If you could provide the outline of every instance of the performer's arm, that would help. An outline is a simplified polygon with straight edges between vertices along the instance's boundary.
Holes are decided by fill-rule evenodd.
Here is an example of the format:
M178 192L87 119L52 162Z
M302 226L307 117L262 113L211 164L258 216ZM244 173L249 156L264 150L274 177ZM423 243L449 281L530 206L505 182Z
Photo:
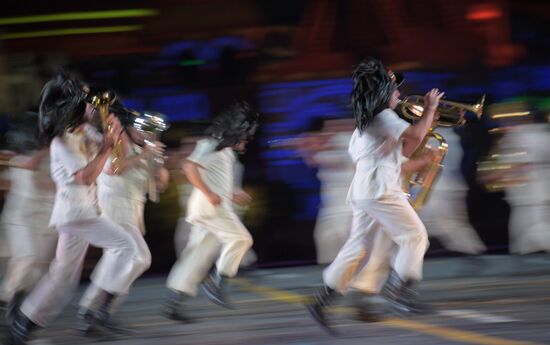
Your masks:
M201 176L199 171L200 165L190 160L186 160L184 164L184 171L185 175L189 181L193 186L201 191L208 199L213 205L219 205L221 202L221 197L217 194L212 191L204 182Z
M439 93L438 89L433 89L424 96L424 108L422 117L417 123L408 127L402 135L403 143L403 155L409 156L417 149L433 123L436 110L439 104L439 101L444 94L444 92Z

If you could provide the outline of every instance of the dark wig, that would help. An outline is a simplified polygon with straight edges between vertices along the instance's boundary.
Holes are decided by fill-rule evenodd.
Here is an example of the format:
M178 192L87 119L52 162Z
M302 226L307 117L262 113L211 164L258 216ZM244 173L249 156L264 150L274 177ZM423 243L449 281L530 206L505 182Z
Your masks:
M231 106L216 117L210 126L206 129L206 134L216 139L219 143L216 149L220 150L226 147L231 147L243 140L249 140L253 137L258 126L258 114L250 111L250 107L247 102L241 101L243 102L234 102Z
M368 58L361 62L355 69L353 73L353 88L351 94L351 104L357 128L362 131L371 124L376 114L389 107L389 103L393 90L393 84L384 65L379 60L372 58Z
M56 76L46 83L42 90L40 98L38 124L40 136L47 144L55 137L61 135L66 131L72 131L87 120L84 117L86 106L85 97L86 95L79 80L71 76L60 70Z

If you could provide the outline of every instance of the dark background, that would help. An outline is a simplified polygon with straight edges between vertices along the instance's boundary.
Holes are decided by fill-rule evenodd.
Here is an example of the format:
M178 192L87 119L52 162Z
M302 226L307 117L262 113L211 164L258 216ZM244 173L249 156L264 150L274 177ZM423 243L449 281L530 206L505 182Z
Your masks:
M245 220L253 235L260 265L269 266L311 263L315 257L312 233L319 202L319 183L314 169L308 168L293 150L269 147L268 140L290 137L308 130L319 118L349 117L350 70L365 56L379 56L390 68L403 72L407 81L401 93L424 93L434 86L444 90L449 98L472 103L485 93L489 103L523 99L541 110L550 106L550 66L548 56L550 2L530 0L493 0L479 1L457 0L272 0L106 1L80 2L10 1L3 3L0 24L0 130L4 133L26 110L35 108L41 86L59 65L78 74L85 80L114 88L128 105L139 110L150 109L166 113L173 125L164 137L170 148L177 149L181 137L199 132L208 120L234 99L246 99L261 113L262 128L246 155L241 158L246 167L245 187L254 193L255 201ZM471 222L489 248L489 253L507 253L508 236L507 227L509 209L501 193L488 193L475 181L476 162L487 153L494 138L487 131L496 125L485 116L480 120L472 119L458 131L465 153L461 170L470 187L467 200ZM159 204L146 206L147 239L153 253L153 271L165 271L174 261L173 235L177 220L183 211L179 204L175 180ZM433 241L428 255L451 255ZM146 9L141 13L124 16L120 10Z

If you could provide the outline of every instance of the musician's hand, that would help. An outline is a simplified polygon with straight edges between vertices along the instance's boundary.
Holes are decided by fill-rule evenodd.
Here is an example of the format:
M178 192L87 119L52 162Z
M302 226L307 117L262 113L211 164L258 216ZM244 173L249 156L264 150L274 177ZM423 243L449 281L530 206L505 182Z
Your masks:
M209 192L206 196L209 201L212 205L216 206L220 205L222 200L220 196L217 194L213 192Z
M108 130L106 130L103 137L104 141L104 147L112 147L119 141L122 130L122 126L120 122L117 117L112 114L111 113L107 119L106 125Z
M162 158L162 159L166 158L165 155L165 144L159 141L156 141L151 144L147 144L145 145L143 150L143 154L148 157L150 156Z
M243 191L239 191L241 192L234 193L233 198L233 202L238 205L241 206L243 206L249 203L252 199L250 195Z
M434 110L438 107L440 99L444 96L444 92L440 92L439 89L435 88L431 90L424 96L424 106L426 109L430 108Z

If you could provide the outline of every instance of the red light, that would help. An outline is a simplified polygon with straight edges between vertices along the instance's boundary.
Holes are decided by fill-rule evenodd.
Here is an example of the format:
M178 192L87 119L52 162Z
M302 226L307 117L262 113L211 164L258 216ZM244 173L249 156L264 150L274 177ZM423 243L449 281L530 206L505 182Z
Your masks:
M473 21L485 21L498 18L502 15L502 11L497 5L493 4L477 4L479 5L474 5L470 7L466 15L466 19Z

